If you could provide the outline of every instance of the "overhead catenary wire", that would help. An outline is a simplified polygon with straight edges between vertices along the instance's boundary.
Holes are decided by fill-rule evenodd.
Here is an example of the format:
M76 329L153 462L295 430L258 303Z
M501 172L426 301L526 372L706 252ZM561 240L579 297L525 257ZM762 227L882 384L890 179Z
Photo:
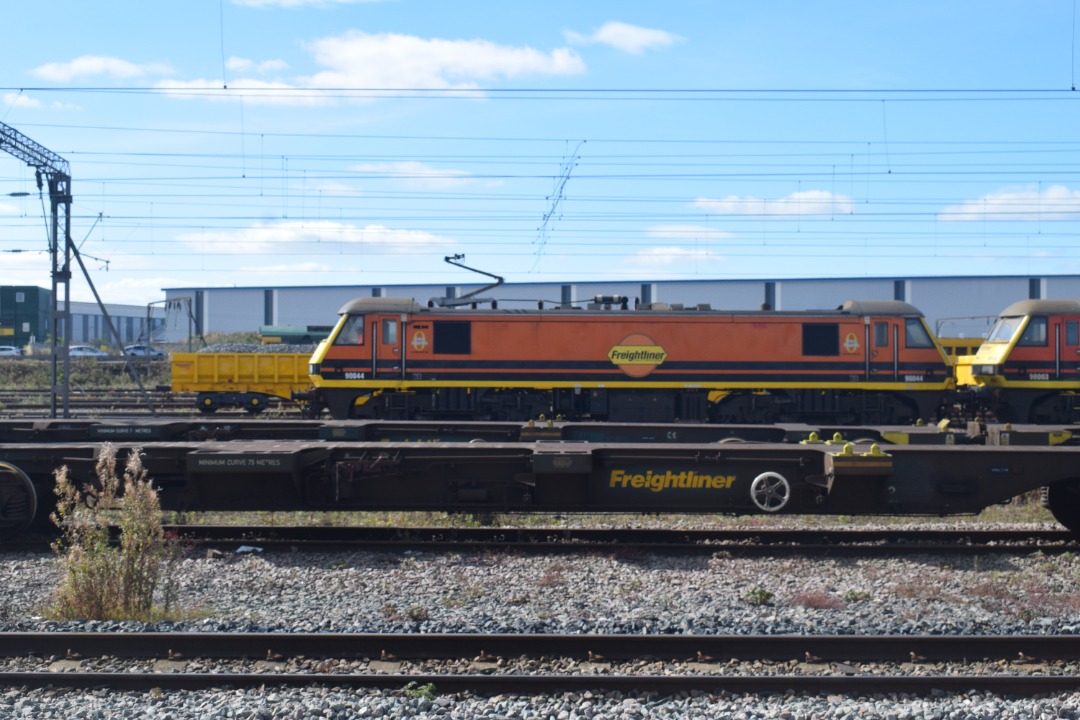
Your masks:
M695 231L649 237L649 225L700 222L707 213L711 232L728 232L730 237L709 237L713 254L736 254L757 247L802 249L799 239L814 238L820 245L812 253L788 252L791 257L843 257L854 244L905 238L904 248L875 249L876 257L899 258L952 241L1027 242L1033 231L1026 218L1038 219L1043 243L1070 235L1053 229L1079 219L1071 196L1055 202L1040 193L1009 208L951 213L959 217L995 218L1009 227L1004 233L974 228L972 222L948 222L944 206L963 202L942 189L975 180L1000 185L1029 182L1045 189L1075 178L1080 141L1046 139L897 141L883 123L881 140L754 138L591 138L588 172L574 171L574 207L560 209L559 231L544 242L555 253L579 253L583 257L616 257L625 250L659 245L656 258L694 250ZM332 136L352 141L335 154L301 146L294 152L259 151L280 160L253 168L246 167L245 131L207 131L205 137L240 138L240 151L160 152L75 151L83 182L100 185L111 210L102 217L105 228L130 232L126 239L110 235L109 242L133 256L147 254L149 238L170 233L244 232L252 236L273 234L276 222L335 222L361 231L375 223L434 234L434 244L453 237L488 248L498 257L528 257L525 247L498 254L499 242L529 243L527 229L538 221L536 184L557 182L555 143L566 144L562 138L532 138L533 146L504 154L491 150L522 139L511 136L336 135L259 132L260 138L297 138L315 143ZM689 192L687 183L738 181L747 201L752 187L765 205L789 193L820 182L842 187L851 180L853 212L802 213L794 200L789 213L692 209L691 204L711 197L707 190ZM383 151L374 156L359 148L374 137L403 144L429 143L420 154ZM414 170L375 167L404 157L433 167ZM77 202L75 219L83 222L100 215L95 205ZM358 185L353 189L323 189L319 183L345 180ZM448 189L435 190L402 184L443 181ZM380 253L367 239L356 246L372 257ZM18 228L18 218L0 215L0 227ZM222 249L244 262L246 252L223 243ZM903 232L886 229L897 220L910 224ZM174 133L176 128L137 128L146 132ZM439 171L457 165L466 168L454 176ZM1046 247L1075 258L1069 247ZM797 234L783 225L795 220L801 225ZM661 190L645 196L642 182ZM504 183L506 191L482 185L487 182ZM840 221L847 218L860 224L857 230ZM154 256L172 257L157 246ZM124 132L117 125L100 132ZM198 209L197 220L183 212Z

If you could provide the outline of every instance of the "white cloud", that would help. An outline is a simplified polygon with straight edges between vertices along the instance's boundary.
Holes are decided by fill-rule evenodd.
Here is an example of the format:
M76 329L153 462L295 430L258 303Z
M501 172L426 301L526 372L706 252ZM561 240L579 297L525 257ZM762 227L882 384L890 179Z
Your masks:
M347 169L353 172L383 176L387 176L405 181L409 186L419 188L446 189L459 187L475 182L468 172L457 170L440 170L416 161L391 162L373 163L352 166Z
M566 31L565 36L568 41L580 44L604 44L630 54L641 54L646 50L669 46L680 40L679 36L661 30L642 27L610 20L589 36L572 31Z
M964 221L990 219L1007 220L1040 220L1075 219L1080 213L1080 190L1072 190L1060 185L1054 185L1042 190L1035 188L1009 189L987 194L977 199L946 207L940 212L938 218L945 221Z
M127 277L118 279L114 281L109 279L109 274L93 273L96 288L105 302L136 305L146 305L148 298L155 300L164 298L163 288L190 285L190 280L166 277L136 278ZM93 301L92 295L87 288L79 296L87 298L83 301ZM74 287L72 291L74 295L78 290Z
M42 106L41 102L22 93L6 93L3 97L3 103L5 107L10 108L16 107L21 108L38 108Z
M725 239L733 237L731 233L707 226L697 225L661 225L647 228L646 232L649 237L685 240L714 240Z
M199 98L225 102L243 99L249 103L269 105L329 105L340 101L343 95L332 90L419 88L458 90L466 94L479 96L481 83L527 75L565 75L585 72L584 62L572 49L558 48L546 53L527 47L502 46L483 40L444 40L394 34L373 35L352 31L340 36L320 39L306 45L316 62L327 69L310 76L270 82L247 77L231 78L226 82L216 79L173 80L157 82L156 89L178 98ZM281 60L271 60L256 64L252 60L236 57L229 60L233 70L267 72L289 67ZM370 100L353 95L351 101Z
M287 69L289 66L286 61L279 59L260 61L256 67L257 71L262 73L273 72Z
M177 240L195 247L198 252L216 254L272 256L276 254L301 256L370 253L384 255L400 255L442 252L456 244L452 239L421 231L389 228L381 225L356 226L351 224L327 221L283 221L271 223L258 222L246 228L177 235Z
M335 5L381 2L383 0L232 0L234 4L239 6L256 8L273 7L289 8L306 7L327 7Z
M288 68L288 64L285 61L278 59L262 61L257 63L250 59L232 56L226 62L226 69L238 72L254 71L261 73L274 72Z
M37 285L41 287L49 287L50 279L50 258L45 248L40 251L32 251L13 253L3 253L3 260L0 264L0 285Z
M31 109L36 109L46 107L42 102L23 93L5 93L2 99L2 106L8 109L14 108ZM51 109L67 111L82 111L82 107L72 103L54 101L49 103L47 107Z
M172 74L172 68L164 63L135 64L115 57L86 55L65 63L50 63L37 67L32 71L35 76L48 81L63 82L94 76L108 76L119 79L128 79L142 77L149 75L165 75Z
M246 71L252 69L254 66L254 62L250 59L233 56L227 59L226 64L226 69L234 71Z
M699 198L690 205L713 214L728 215L789 216L850 214L853 210L853 202L850 197L821 190L798 191L785 197L770 200L756 197L729 196L717 199L709 198Z
M478 82L529 75L570 75L584 72L585 64L574 51L562 47L546 53L527 47L502 46L485 40L458 40L430 39L398 34L369 34L351 30L344 35L317 40L308 45L317 62L328 69L300 81L305 87L344 88L396 88L475 89Z

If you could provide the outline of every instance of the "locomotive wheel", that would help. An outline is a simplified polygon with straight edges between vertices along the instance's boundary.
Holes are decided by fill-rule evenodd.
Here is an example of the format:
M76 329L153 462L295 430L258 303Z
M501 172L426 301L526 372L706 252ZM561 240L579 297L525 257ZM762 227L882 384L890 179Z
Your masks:
M0 462L0 539L6 540L14 538L26 531L32 523L37 511L37 495L33 482L20 468L5 462Z
M791 488L789 483L780 473L766 472L757 476L752 483L750 490L751 499L756 506L764 512L773 513L778 512L786 506L791 497Z
M1080 479L1071 479L1057 482L1049 486L1046 491L1046 503L1056 520L1077 536L1080 537Z

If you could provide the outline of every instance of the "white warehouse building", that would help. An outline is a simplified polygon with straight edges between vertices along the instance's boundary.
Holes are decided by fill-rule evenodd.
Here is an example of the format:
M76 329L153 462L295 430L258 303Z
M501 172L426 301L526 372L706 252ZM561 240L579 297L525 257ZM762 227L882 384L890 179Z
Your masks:
M559 283L506 283L474 296L481 302L496 300L502 309L589 303L597 296L624 296L633 302L682 304L687 307L707 306L714 310L801 310L835 308L847 300L903 300L922 310L931 328L941 337L974 338L985 336L998 313L1013 302L1026 299L1080 299L1080 275L1051 276L985 276L755 280L684 280ZM485 282L449 286L428 284L271 287L204 287L166 288L165 306L170 309L160 336L165 341L185 340L192 333L224 333L257 331L263 325L333 325L340 307L359 297L411 297L422 303L439 298L459 298L485 287Z

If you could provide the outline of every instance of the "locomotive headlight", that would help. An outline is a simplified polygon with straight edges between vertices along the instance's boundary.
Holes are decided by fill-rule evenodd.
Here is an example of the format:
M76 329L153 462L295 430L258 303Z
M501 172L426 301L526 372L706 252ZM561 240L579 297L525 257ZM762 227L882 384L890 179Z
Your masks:
M989 376L1001 374L1001 367L998 365L974 365L972 369L974 375L982 375Z
M320 367L318 363L309 363L308 368L308 375L319 375L319 367Z

